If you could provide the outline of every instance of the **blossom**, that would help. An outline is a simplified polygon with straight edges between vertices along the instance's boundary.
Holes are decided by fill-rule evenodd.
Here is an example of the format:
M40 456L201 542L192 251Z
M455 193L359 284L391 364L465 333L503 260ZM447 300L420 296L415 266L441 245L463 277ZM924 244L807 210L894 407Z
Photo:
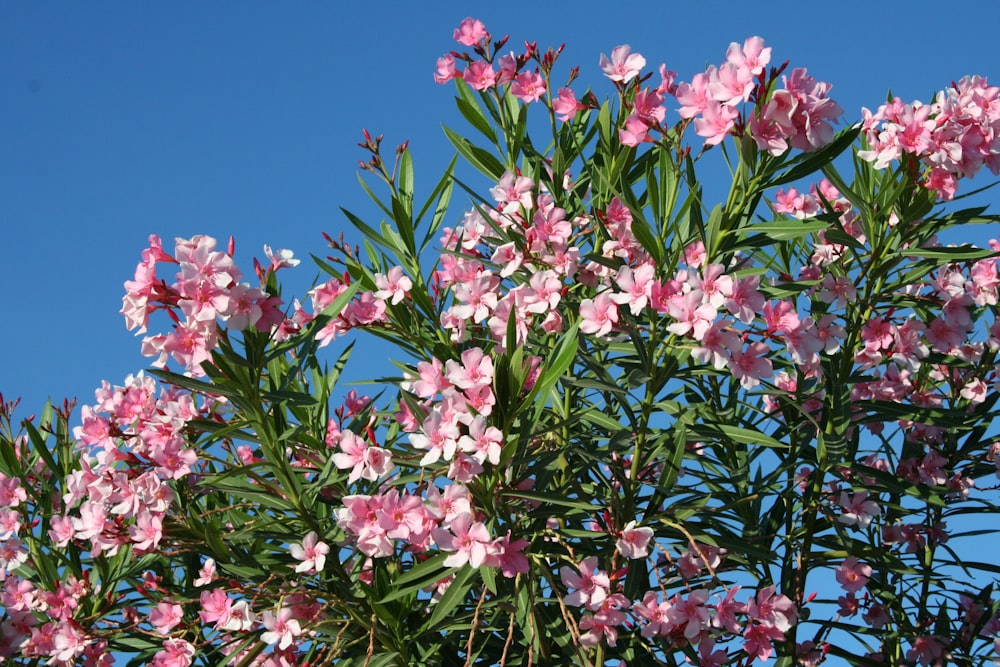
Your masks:
M597 568L598 562L597 557L587 557L580 564L578 570L579 574L569 567L560 567L560 575L563 582L571 591L565 600L566 604L572 606L584 606L589 609L594 610L599 609L610 594L610 580L607 574Z
M282 268L289 268L294 267L300 264L300 260L294 258L294 251L287 249L280 249L274 250L268 245L264 245L264 250L265 256L271 261L271 270L276 271Z
M658 636L667 636L673 627L673 622L669 619L668 612L671 606L670 601L661 601L655 591L648 591L640 602L633 607L633 612L639 617L648 621L641 631L641 635L647 639Z
M444 84L453 79L462 78L461 74L457 72L454 56L447 54L437 59L435 71L433 75L434 81L439 84Z
M880 507L876 501L868 499L868 491L863 491L849 495L847 491L841 491L839 502L842 509L841 513L837 518L839 522L851 526L856 526L863 529L869 526L873 517L881 513Z
M506 214L512 214L518 212L520 208L530 209L532 205L532 194L534 187L534 182L526 176L518 176L508 170L501 177L498 183L490 191L502 212Z
M492 540L486 527L483 523L474 521L471 514L464 512L453 518L449 526L449 530L437 529L433 531L434 538L440 549L444 551L454 552L445 559L444 563L445 567L460 567L468 563L472 568L477 568L483 565L492 550Z
M149 614L149 622L160 635L168 635L172 629L181 623L183 616L183 609L181 605L175 604L165 601L161 601L157 605Z
M467 17L460 23L459 27L455 29L453 37L459 43L466 46L472 47L480 45L482 41L489 36L484 25L480 20Z
M677 628L684 627L683 636L690 641L695 642L696 638L700 637L708 626L710 617L709 610L706 604L710 594L708 590L700 589L691 592L685 599L679 594L673 598L671 607L667 613L672 624Z
M524 71L517 75L510 88L510 93L525 103L537 102L546 92L546 83L544 78L537 71L533 72Z
M493 543L492 553L487 556L486 566L499 568L505 577L512 578L519 574L524 574L530 571L530 564L523 552L529 545L529 541L522 539L511 541L511 534L509 530L505 536L496 539Z
M388 272L388 274L375 273L374 277L374 281L378 289L373 293L375 297L384 301L389 301L390 305L395 305L399 303L408 296L409 291L413 286L411 279L403 274L402 268L398 266L394 266Z
M615 82L627 83L637 76L639 72L646 64L646 59L637 53L633 54L629 45L621 45L612 50L611 58L602 53L600 59L600 67L608 78Z
M300 561L295 568L295 572L301 573L318 572L324 569L326 556L330 551L330 547L318 539L318 534L314 531L310 531L304 538L302 544L292 544L289 549L292 557Z
M195 654L195 647L188 642L182 639L171 638L165 640L163 644L163 648L154 655L151 667L189 667L193 661Z
M299 622L292 615L292 609L288 607L281 607L276 614L269 610L262 613L262 623L265 629L261 636L261 640L268 644L277 644L279 650L283 650L289 647L302 632Z
M705 138L705 144L711 146L721 143L735 126L735 122L739 114L735 108L714 101L710 101L702 111L701 116L695 119L694 124L696 134Z
M843 589L849 593L856 593L866 586L872 573L872 567L865 563L859 563L855 556L851 556L844 560L840 567L835 572L836 579Z
M619 317L616 305L606 293L601 293L594 299L584 299L580 305L580 313L581 321L579 329L584 333L593 334L597 336L605 336L611 332Z
M747 345L744 349L731 350L731 357L728 362L729 369L734 379L739 380L742 387L749 390L758 385L761 378L771 377L773 370L771 362L766 356L769 351L768 345L760 341L756 341Z
M629 559L644 558L649 555L649 544L654 534L652 529L648 527L636 527L635 521L630 521L623 528L616 542L616 547L619 553L624 557Z
M558 88L557 97L552 100L552 108L558 120L565 122L576 115L578 111L586 108L586 106L578 102L572 89L566 87Z
M335 466L340 469L351 469L348 478L348 485L360 479L373 481L392 470L392 461L391 454L382 448L369 446L365 440L350 431L345 431L341 433L339 444L340 452L333 455L333 461Z
M474 61L467 67L462 76L465 82L474 89L479 91L486 90L496 85L496 73L490 64L484 61Z

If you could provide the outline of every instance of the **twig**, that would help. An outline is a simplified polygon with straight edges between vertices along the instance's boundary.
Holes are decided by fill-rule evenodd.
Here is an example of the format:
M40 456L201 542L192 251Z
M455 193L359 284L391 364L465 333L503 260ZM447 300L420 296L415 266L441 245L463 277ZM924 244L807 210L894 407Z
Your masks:
M512 643L515 624L515 613L511 611L510 620L508 627L508 633L499 663L499 667L505 667L507 657L509 649ZM529 666L531 659L531 648L529 644Z
M466 657L465 667L470 667L472 664L472 650L473 640L481 608L485 600L488 588L484 584L482 591L482 593L475 609L466 646L467 659Z
M374 654L375 642L375 631L377 623L377 616L373 613L370 620L371 626L368 649L365 661L362 667L368 667L369 664Z

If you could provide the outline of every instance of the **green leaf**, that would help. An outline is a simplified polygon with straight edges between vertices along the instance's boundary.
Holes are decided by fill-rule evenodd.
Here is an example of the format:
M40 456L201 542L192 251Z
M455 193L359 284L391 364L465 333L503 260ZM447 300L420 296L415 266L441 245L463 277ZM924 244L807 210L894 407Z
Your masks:
M406 572L396 577L392 581L393 591L378 601L382 603L392 601L413 593L422 588L437 582L455 572L458 568L446 568L443 563L449 554L439 553L433 557L415 565Z
M860 133L861 125L857 124L839 131L831 143L815 152L799 154L796 158L786 164L793 165L780 174L768 179L764 188L765 189L795 181L818 172L833 162L834 158L851 146Z
M21 423L25 430L32 445L34 451L36 451L45 463L48 469L58 476L64 472L58 466L49 449L47 441L30 421L25 420Z
M912 248L902 249L890 254L889 258L900 256L913 259L937 259L949 262L977 261L983 259L1000 256L997 252L990 249L984 249L969 245L962 246L925 248Z
M769 240L774 242L790 240L829 229L830 223L819 218L812 218L804 220L787 219L756 223L736 230L732 233L743 236L750 235L761 235Z
M425 631L432 631L444 620L455 612L465 598L475 582L473 575L477 572L471 566L465 565L456 573L454 578L438 602L434 605L433 610L429 618L421 629Z
M461 81L456 80L456 87L460 97L454 98L460 112L472 126L489 139L492 144L497 145L497 135L482 109L478 101L468 85Z
M346 209L341 206L341 210L355 228L367 237L373 243L390 251L396 257L406 256L406 249L404 246L397 244L393 238L386 238L381 233L370 226L358 217Z
M443 125L446 136L456 149L468 162L482 173L495 181L499 181L506 170L501 162L489 152L473 144L468 140Z
M523 402L522 407L533 404L537 396L546 396L550 388L554 386L572 365L576 355L577 347L577 334L579 325L578 321L564 333L553 352L553 360L543 368L535 384Z
M558 505L590 512L596 511L599 507L587 501L577 500L562 495L554 494L548 494L537 492L515 490L513 491L506 491L501 494L505 497L511 497L524 499L544 503Z
M688 440L695 442L706 439L718 438L720 435L735 442L750 445L757 445L770 448L781 449L787 449L789 446L757 430L729 425L724 423L690 425L689 429L691 436Z

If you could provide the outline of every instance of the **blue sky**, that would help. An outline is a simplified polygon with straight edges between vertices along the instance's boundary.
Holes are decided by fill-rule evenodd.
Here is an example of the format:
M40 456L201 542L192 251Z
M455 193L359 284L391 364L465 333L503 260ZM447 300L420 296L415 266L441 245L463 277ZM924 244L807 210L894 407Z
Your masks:
M116 384L148 364L119 313L123 291L150 233L160 234L171 248L173 236L236 236L236 262L248 273L263 244L293 249L299 257L325 253L321 231L356 239L338 207L373 216L356 178L362 127L385 135L389 147L408 139L416 163L418 188L431 188L451 154L440 124L465 127L453 106L451 89L432 83L434 59L453 48L452 29L469 13L482 19L494 35L510 33L512 49L529 39L544 48L566 42L562 66L581 65L581 79L603 96L612 90L597 66L599 55L627 42L654 67L663 62L686 80L709 64L722 62L728 43L760 34L774 50L773 56L829 82L849 121L860 118L860 106L876 107L889 89L906 100L923 99L965 74L978 73L1000 81L1000 55L993 38L1000 33L1000 16L993 2L915 3L894 9L868 2L675 3L655 2L490 3L483 9L446 2L321 3L317 2L7 3L0 5L0 223L6 237L0 271L6 324L0 330L0 393L23 397L22 415L39 409L47 397L75 396L89 404L102 378ZM317 272L305 263L287 275L286 300L305 293Z

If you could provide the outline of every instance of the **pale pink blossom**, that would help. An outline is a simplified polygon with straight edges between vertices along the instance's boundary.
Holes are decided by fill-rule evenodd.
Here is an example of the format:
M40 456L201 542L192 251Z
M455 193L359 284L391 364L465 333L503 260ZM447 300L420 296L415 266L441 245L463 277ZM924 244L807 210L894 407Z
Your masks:
M537 71L533 72L524 71L517 75L510 87L510 93L515 97L526 103L536 102L547 92L545 79Z
M149 621L156 632L162 635L168 635L173 628L180 624L183 619L183 609L181 605L175 604L165 601L161 601L149 612Z
M467 17L460 23L459 27L455 29L453 37L459 43L465 46L474 47L480 45L482 41L488 38L488 33L484 25L480 20Z
M552 100L552 108L558 120L565 122L574 117L581 110L586 108L586 106L578 102L572 89L565 87L561 87L558 91L557 97Z
M375 273L374 277L374 281L378 289L373 293L375 297L384 301L388 301L391 305L395 305L399 303L408 296L409 291L413 285L411 279L403 274L402 268L398 266L394 266L389 270L387 274Z
M617 551L625 558L630 559L644 558L649 555L649 544L652 539L654 533L652 529L648 527L636 527L636 521L630 521L623 528L616 542Z
M621 45L612 50L610 59L602 53L600 59L600 67L607 77L613 81L627 83L638 76L639 72L646 64L646 60L638 53L631 53L630 45Z
M560 568L560 576L562 581L571 591L564 602L571 606L583 606L592 610L599 609L610 594L610 580L607 573L598 569L598 557L587 557L580 564L577 572L572 568L564 566Z
M151 667L189 667L192 663L195 656L195 647L184 639L170 638L163 641L163 649L159 651L154 655Z
M581 320L579 328L581 332L595 335L600 337L608 335L617 323L619 317L617 307L607 293L601 293L594 299L584 299L580 305L580 314Z
M330 547L325 543L319 540L318 534L314 531L310 531L304 538L302 544L292 544L289 549L292 557L300 561L295 568L295 572L302 573L320 572L324 569L326 556L330 551Z
M496 85L497 74L488 62L478 60L469 64L463 74L463 78L467 84L475 90L482 91L491 88Z
M872 569L870 565L859 562L855 556L850 556L842 562L835 572L836 581L840 584L843 589L849 593L856 593L866 586L872 573Z
M488 555L492 552L492 540L486 527L482 522L476 522L470 513L462 513L453 518L447 530L443 529L435 529L433 533L435 542L442 551L454 552L444 560L445 567L460 567L468 563L472 568L477 568L484 564Z
M453 79L460 78L463 76L456 70L455 57L449 54L447 54L437 59L435 71L433 75L434 81L439 84L444 84Z
M261 636L262 641L269 645L277 644L278 650L283 650L292 645L296 638L303 632L297 619L293 618L293 610L289 607L281 607L276 614L269 610L262 613L262 623L265 629Z

